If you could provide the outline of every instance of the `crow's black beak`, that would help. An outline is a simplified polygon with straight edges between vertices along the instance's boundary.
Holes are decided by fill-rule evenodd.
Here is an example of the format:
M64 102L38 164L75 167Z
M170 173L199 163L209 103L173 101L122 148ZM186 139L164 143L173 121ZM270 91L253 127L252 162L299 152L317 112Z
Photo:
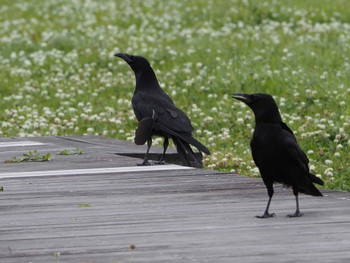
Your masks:
M125 53L115 53L114 56L121 58L124 60L128 63L132 62L132 59L131 61L130 55L129 55Z
M250 95L241 93L234 93L232 96L232 98L234 98L247 104L249 104L251 101Z

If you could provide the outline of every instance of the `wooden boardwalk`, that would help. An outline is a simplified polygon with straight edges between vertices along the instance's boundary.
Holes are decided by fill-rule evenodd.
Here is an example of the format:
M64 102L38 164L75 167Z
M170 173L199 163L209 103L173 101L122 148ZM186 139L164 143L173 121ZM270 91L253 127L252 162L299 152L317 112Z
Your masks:
M4 192L0 192L0 263L65 263L194 262L350 262L350 193L321 190L326 196L319 198L300 195L300 203L304 218L285 218L286 214L294 212L295 202L291 191L277 187L270 211L276 213L277 217L264 220L253 218L264 211L267 200L267 192L260 179L254 179L227 173L220 173L199 169L189 169L173 165L142 167L135 166L141 160L126 156L143 153L144 148L116 140L96 137L46 137L40 138L26 138L0 139L0 183L4 188ZM35 149L42 153L50 152L54 158L49 162L37 163L3 163L7 159ZM56 155L60 150L82 148L87 154L67 156Z

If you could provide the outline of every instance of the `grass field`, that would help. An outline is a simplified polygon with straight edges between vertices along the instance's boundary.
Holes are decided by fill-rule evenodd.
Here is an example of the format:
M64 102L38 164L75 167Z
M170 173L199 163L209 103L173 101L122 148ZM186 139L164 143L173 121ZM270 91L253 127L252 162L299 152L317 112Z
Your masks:
M254 176L258 176L258 171L252 161L249 144L254 126L253 114L245 105L231 98L233 92L263 92L272 94L279 105L284 120L295 132L299 142L309 157L311 170L326 181L326 188L350 191L350 60L350 0L208 0L168 1L146 0L121 1L73 0L2 0L0 8L0 76L1 80L0 121L0 136L76 135L87 134L100 135L132 141L137 123L132 111L130 102L134 87L134 76L129 67L122 61L112 56L116 52L125 52L146 56L153 66L162 85L178 106L188 113L196 130L195 136L210 148L212 155L205 158L205 167Z

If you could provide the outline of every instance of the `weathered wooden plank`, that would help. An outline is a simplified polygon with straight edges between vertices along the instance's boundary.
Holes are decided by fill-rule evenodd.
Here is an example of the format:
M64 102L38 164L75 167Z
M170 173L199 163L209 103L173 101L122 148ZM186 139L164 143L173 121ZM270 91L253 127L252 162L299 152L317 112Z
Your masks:
M267 201L266 189L260 180L231 174L218 173L199 169L179 171L118 173L20 178L10 178L0 180L5 189L0 195L0 262L8 263L31 262L183 262L348 262L350 258L350 194L323 190L325 197L317 198L301 195L300 200L301 209L306 215L300 218L286 218L285 215L294 211L295 203L291 190L278 187L271 205L271 210L278 216L264 221L253 217L262 213ZM90 157L82 156L54 159L44 167L34 163L11 166L0 164L1 174L5 165L7 171L37 170L82 167L109 167L133 165L139 160L107 153L111 148L96 144L110 143L102 138L92 138L94 145L82 142ZM44 138L47 143L51 143L51 149L61 148L61 138ZM137 245L134 250L130 249L131 244Z

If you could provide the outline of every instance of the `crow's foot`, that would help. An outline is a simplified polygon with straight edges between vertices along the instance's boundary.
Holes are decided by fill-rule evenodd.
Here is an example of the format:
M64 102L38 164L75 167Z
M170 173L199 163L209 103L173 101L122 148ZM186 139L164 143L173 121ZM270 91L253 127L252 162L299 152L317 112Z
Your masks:
M304 216L302 215L304 214L299 211L297 211L293 214L289 214L285 217L291 218Z
M260 218L261 219L275 217L275 213L271 213L271 214L267 212L266 212L261 216L256 216L256 218Z
M136 165L141 166L151 166L151 163L147 161L143 161L142 163Z

